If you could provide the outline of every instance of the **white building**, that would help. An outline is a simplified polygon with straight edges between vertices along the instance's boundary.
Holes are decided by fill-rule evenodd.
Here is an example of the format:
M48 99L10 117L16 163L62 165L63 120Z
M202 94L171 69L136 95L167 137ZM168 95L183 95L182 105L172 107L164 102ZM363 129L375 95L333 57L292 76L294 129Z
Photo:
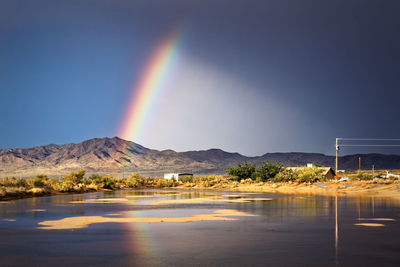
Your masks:
M178 180L186 177L193 177L193 174L189 173L167 173L165 174L164 175L164 179L174 179Z
M164 175L164 179L178 179L179 175L179 173L165 173Z

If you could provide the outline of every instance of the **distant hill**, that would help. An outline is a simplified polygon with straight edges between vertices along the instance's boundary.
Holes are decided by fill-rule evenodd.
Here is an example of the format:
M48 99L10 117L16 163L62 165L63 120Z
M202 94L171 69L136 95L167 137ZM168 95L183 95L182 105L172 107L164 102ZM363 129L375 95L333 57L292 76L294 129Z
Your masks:
M218 149L213 149L197 151L179 152L168 150L159 151L147 148L133 142L114 137L115 138L95 138L76 144L55 145L53 144L25 149L12 149L0 150L0 177L10 176L27 177L42 173L52 176L62 176L69 172L84 169L89 173L96 173L120 176L127 175L132 172L138 172L144 175L153 176L160 176L166 172L191 172L197 174L224 174L227 166L231 166L245 161L260 164L265 161L276 163L280 162L288 166L300 166L310 163L334 167L334 157L316 153L269 153L255 157L247 157L238 153L231 153ZM356 169L358 165L358 157L362 157L364 166L369 168L374 164L376 169L389 169L400 168L400 155L366 154L358 154L340 157L340 169Z

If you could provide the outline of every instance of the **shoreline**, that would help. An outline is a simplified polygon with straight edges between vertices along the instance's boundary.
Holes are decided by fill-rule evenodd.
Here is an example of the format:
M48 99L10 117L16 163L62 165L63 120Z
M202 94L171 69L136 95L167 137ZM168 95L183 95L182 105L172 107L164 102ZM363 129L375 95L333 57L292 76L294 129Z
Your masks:
M120 190L138 190L155 189L174 190L178 189L182 190L196 190L219 191L247 192L260 193L271 193L293 195L309 195L332 196L346 196L353 197L362 196L400 198L400 181L395 181L389 184L381 183L375 183L363 181L345 182L340 183L332 181L333 182L303 183L289 183L285 182L275 183L270 182L252 183L239 183L218 184L211 186L203 186L199 184L184 183L174 187L156 187L146 186L133 188L117 189L102 189L85 191L67 192L48 191L44 192L28 192L21 194L4 196L0 198L0 203L16 200L37 197L55 196L64 195L104 192L110 192Z
M333 196L347 196L351 197L360 196L389 197L400 198L400 181L393 182L389 184L379 183L374 183L362 181L356 181L354 182L344 182L340 183L336 182L320 182L311 184L303 183L298 184L294 183L287 183L283 182L279 183L272 183L268 182L262 183L241 184L237 186L227 185L219 185L210 187L198 186L189 187L185 185L174 187L178 189L224 191L250 192L261 193L272 193L296 195L310 195Z
M81 194L90 193L105 192L109 192L121 190L133 190L150 189L150 187L145 187L143 188L135 188L117 189L111 190L113 189L103 189L105 188L98 189L94 189L86 191L65 192L49 191L36 193L28 192L20 194L14 195L10 195L2 197L0 197L0 203L2 202L6 202L23 199L34 198L39 197L60 196L66 195ZM162 188L156 188L159 189L164 189Z

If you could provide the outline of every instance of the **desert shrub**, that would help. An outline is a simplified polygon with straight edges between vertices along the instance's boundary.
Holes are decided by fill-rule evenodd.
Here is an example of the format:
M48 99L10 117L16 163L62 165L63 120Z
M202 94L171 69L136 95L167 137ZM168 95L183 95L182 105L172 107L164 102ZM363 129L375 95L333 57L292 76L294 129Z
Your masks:
M211 176L196 176L194 177L193 177L192 181L195 183L200 184L206 182L212 181L214 178Z
M157 182L155 178L147 177L149 178L143 178L143 185L147 187L153 187L157 186Z
M157 178L150 177L146 178L142 178L143 182L143 186L148 187L168 187L173 186L178 183L177 182L175 179L171 179Z
M240 180L240 178L236 176L229 176L228 175L227 180L234 182L239 182Z
M50 179L46 180L46 187L48 187L50 189L55 189L53 188L61 182L57 179L53 178L48 178Z
M220 175L210 175L206 176L199 176L193 177L193 182L202 186L207 187L213 186L219 184L226 184L230 181L225 177Z
M1 186L0 187L0 197L2 197L6 195L6 191L5 187Z
M117 187L117 178L104 176L102 178L102 187L105 189L116 189Z
M97 174L93 174L89 176L87 180L88 183L92 183L96 184L101 183L102 176Z
M53 185L52 188L57 191L62 192L72 192L76 191L74 187L74 183L73 183L70 181L60 181L60 182Z
M304 168L299 168L298 172L298 176L297 181L302 183L307 182L313 183L319 181L324 180L323 172L324 170L317 167L302 167Z
M173 185L183 184L186 186L192 186L190 187L197 186L206 187L210 187L218 185L222 186L227 184L230 183L231 179L240 179L236 177L228 177L220 175L209 175L207 176L199 176L189 177L189 179L180 179Z
M43 174L39 174L38 176L37 174L35 178L45 181L49 180L48 176Z
M176 186L177 182L175 179L169 179L157 178L159 179L155 179L155 186L160 187L172 187Z
M1 178L0 181L0 186L7 187L26 187L27 185L27 183L25 179L18 179L14 177L8 178L9 177L5 178Z
M248 179L243 179L239 182L242 184L250 184L254 181L250 178L246 178Z
M281 164L275 164L267 162L263 163L260 167L257 167L255 172L251 178L253 179L253 180L258 178L262 180L260 181L266 181L273 178L280 172L284 170L286 168Z
M45 185L44 181L40 180L42 179L32 178L34 179L28 179L27 182L28 186L31 187L44 187Z
M245 162L246 163L240 164L239 164L235 167L228 167L226 171L227 171L228 175L235 176L241 179L251 178L255 176L256 170L256 165Z
M49 179L46 175L40 174L41 175L37 175L35 178L26 180L27 184L31 187L46 187L48 185Z
M27 190L25 187L3 187L2 191L3 196L10 195L22 195L26 194Z
M129 177L131 178L142 179L143 179L143 177L137 173L131 173Z
M367 181L372 180L374 179L373 175L365 173L359 172L361 173L353 174L349 175L349 180L354 181Z
M193 180L193 176L185 176L187 177L183 177L178 180L181 181L183 183L192 183L194 179Z
M139 174L135 173L132 173L129 177L120 179L120 183L122 184L122 187L131 188L136 188L144 186L145 182L143 178Z
M124 185L129 188L136 188L140 187L144 185L144 181L143 178L132 178L128 177L130 178L125 178Z
M92 174L94 175L89 176L87 180L87 183L97 185L97 188L111 189L115 189L120 187L122 181L124 180L119 181L119 179L113 177L107 176L101 176L97 174Z
M297 180L298 176L298 172L294 170L287 168L278 173L272 180L272 181L277 182L288 182Z
M73 184L85 183L84 175L85 177L85 171L83 170L81 170L77 172L72 172L67 175L63 177L61 181L64 182L69 182Z

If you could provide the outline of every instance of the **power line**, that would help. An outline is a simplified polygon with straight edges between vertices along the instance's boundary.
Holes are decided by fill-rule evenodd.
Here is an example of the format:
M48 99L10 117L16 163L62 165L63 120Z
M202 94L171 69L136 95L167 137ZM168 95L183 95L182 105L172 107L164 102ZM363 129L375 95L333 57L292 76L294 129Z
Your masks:
M400 141L400 139L395 138L395 139L370 138L336 138L336 146L335 144L336 149L335 158L336 158L335 167L336 175L337 175L339 168L339 153L340 147L400 147L400 144L341 144L340 141Z
M337 140L352 141L362 140L365 141L400 141L400 139L377 139L361 138L336 138Z
M381 145L365 144L354 145L350 144L342 144L338 146L343 147L343 146L348 147L362 147L360 146L367 147L399 147L400 145L400 144L395 144Z

